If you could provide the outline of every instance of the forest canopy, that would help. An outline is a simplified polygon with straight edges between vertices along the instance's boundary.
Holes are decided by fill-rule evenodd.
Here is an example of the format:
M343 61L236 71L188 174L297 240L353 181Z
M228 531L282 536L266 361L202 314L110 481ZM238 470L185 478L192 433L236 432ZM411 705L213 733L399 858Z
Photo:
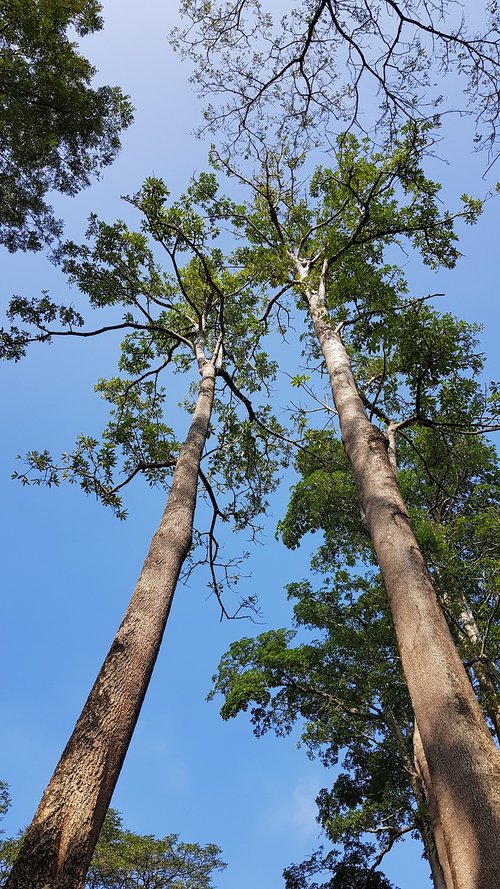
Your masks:
M122 131L132 122L131 104L119 87L93 86L96 69L79 51L75 38L82 38L102 28L101 4L95 0L8 0L2 3L0 15L0 240L10 250L38 250L61 234L62 228L45 197L52 190L73 196L98 176L101 169L112 162L119 150Z
M498 7L492 2L471 19L452 2L378 0L307 2L273 21L264 1L186 2L174 43L195 65L194 77L205 98L205 122L216 138L207 169L182 184L175 163L125 198L122 218L92 212L86 232L64 242L54 220L52 257L69 292L49 293L39 282L10 301L0 339L0 355L25 368L48 345L65 356L68 375L99 356L107 370L96 369L102 433L95 421L68 446L66 429L34 442L12 474L24 487L74 485L125 519L128 498L140 506L161 501L133 493L143 481L163 498L163 515L146 544L147 556L125 613L122 589L113 595L113 619L123 614L98 674L22 842L4 841L7 889L69 889L162 880L175 884L179 858L201 866L193 885L210 885L212 870L223 867L217 846L185 846L174 833L161 840L125 831L110 804L165 636L183 649L182 667L162 674L168 725L178 732L195 703L184 692L203 645L217 645L197 594L200 579L224 618L251 618L241 639L234 623L209 696L221 693L223 720L248 712L255 735L298 736L310 757L327 769L315 804L322 840L281 862L286 889L404 889L404 877L392 871L391 853L405 837L418 840L435 889L482 889L498 882L500 689L498 656L499 470L491 435L500 429L499 385L487 378L479 325L441 302L443 274L463 264L461 237L495 207L495 186L469 195L468 183L456 179L443 191L436 176L436 148L452 111L474 118L476 142L494 162L498 109ZM193 731L205 775L185 784L184 794L196 817L202 782L217 776L227 798L225 813L214 797L210 807L217 832L241 802L230 791L242 777L216 765L229 749L211 750L200 716ZM67 6L58 33L92 95L92 72L68 37L74 25L80 37L101 27L99 3ZM52 168L61 191L77 192L118 149L117 129L107 147L94 141L83 163ZM259 627L270 591L282 587L286 575L290 617ZM94 618L97 631L115 580L107 568ZM26 219L17 226L28 237L5 245L34 249ZM43 3L30 8L39 34ZM143 853L158 869L140 871ZM292 549L301 560L290 581ZM161 803L171 812L172 783ZM274 777L263 765L263 779L274 789Z

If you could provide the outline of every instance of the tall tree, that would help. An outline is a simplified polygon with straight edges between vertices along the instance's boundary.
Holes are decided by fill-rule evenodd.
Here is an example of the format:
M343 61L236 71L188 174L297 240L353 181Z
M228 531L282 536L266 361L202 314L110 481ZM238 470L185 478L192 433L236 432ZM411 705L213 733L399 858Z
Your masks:
M259 290L250 288L246 274L228 271L217 238L220 229L206 208L217 199L215 177L201 174L179 201L167 206L168 192L160 180L148 180L134 202L143 213L145 233L130 232L122 222L111 226L93 219L89 231L90 246L66 245L63 266L95 308L123 307L123 319L96 330L83 330L83 319L76 310L54 305L46 296L35 300L15 299L10 311L29 325L4 334L5 354L19 358L31 339L48 341L57 335L92 336L106 331L127 330L120 360L122 375L99 383L100 392L112 404L111 419L101 442L81 435L75 451L58 467L47 452L29 454L25 482L34 471L36 483L58 484L61 475L91 491L123 517L119 491L140 472L153 484L171 484L165 510L122 623L33 820L7 883L9 889L74 889L81 886L133 731L159 650L178 577L192 547L198 476L202 479L213 514L205 539L213 592L221 599L217 570L222 562L215 530L216 520L233 518L235 528L251 528L275 482L273 448L263 421L255 431L251 422L240 417L232 389L226 394L225 373L251 391L259 391L275 370L258 344L259 327L254 321L261 297ZM187 372L194 391L185 404L191 417L186 438L180 445L163 418L165 391L158 377L167 367ZM218 443L208 451L206 474L200 466L213 415L217 415ZM170 263L170 274L157 265L148 237L162 247ZM217 399L215 392L218 378L223 389ZM185 253L191 258L185 265L178 264ZM231 567L226 567L226 578L231 580ZM191 381L195 369L200 382Z
M467 334L424 311L402 312L409 301L405 286L398 285L398 271L392 270L396 286L391 286L391 269L384 262L384 248L404 237L422 252L425 263L452 266L457 258L451 215L440 216L436 202L437 186L424 177L419 163L426 148L426 132L409 124L387 155L367 156L354 136L340 136L335 169L319 169L311 181L310 198L302 192L295 165L286 152L270 157L261 176L254 183L254 210L238 211L235 218L254 246L245 252L254 275L296 289L298 307L306 311L311 354L321 356L328 377L343 443L353 474L362 521L371 539L384 582L402 664L441 821L455 889L476 889L499 880L498 842L500 814L496 786L500 776L500 760L442 612L399 489L394 460L395 439L408 428L453 422L469 433L468 416L453 417L453 394L441 402L438 385L439 375L455 372ZM388 409L379 408L387 380L384 368L391 336L398 370L397 389L388 384ZM480 208L476 202L466 199L465 218L472 222ZM467 349L467 360L459 367L472 374L475 366ZM364 376L371 359L376 359L379 371ZM495 422L489 428L498 428L497 401L492 401ZM428 355L422 370L420 354Z
M378 140L382 128L394 133L405 120L430 119L434 114L455 111L473 116L476 126L476 142L492 148L497 138L500 106L498 84L500 69L499 10L495 0L486 0L467 10L454 0L312 0L304 0L293 9L255 0L218 0L209 4L201 0L181 0L180 11L187 24L173 33L173 45L194 60L197 73L195 81L203 98L209 101L204 117L220 139L224 130L232 147L242 139L246 151L254 143L281 141L284 135L293 141L324 142L333 122L343 130L354 127Z
M233 644L221 661L211 696L220 691L225 697L221 715L227 719L250 707L254 732L259 736L270 729L283 736L302 721L302 741L311 756L319 756L327 768L341 763L341 770L331 789L320 791L318 820L335 848L327 853L320 850L304 862L285 871L289 888L315 885L321 872L331 887L375 886L382 878L378 869L396 841L409 832L421 837L436 889L451 885L442 870L436 848L441 838L427 799L413 712L401 671L384 594L370 542L356 509L356 493L342 446L331 431L316 431L308 435L308 451L296 458L301 479L294 488L286 516L279 528L287 546L296 548L305 534L321 530L324 539L312 562L315 572L325 576L318 590L312 582L291 584L288 595L295 601L293 629L268 632ZM495 612L499 605L494 580L500 555L497 510L500 488L498 461L494 449L479 437L428 428L412 432L410 442L402 440L398 449L399 476L402 492L441 599L445 601L451 629L476 687L475 668L486 666L493 674L494 695L482 704L489 715L493 699L500 700L500 685L496 679L495 658L498 646ZM472 653L461 617L464 599L482 642ZM468 405L481 393L476 386Z
M250 311L250 324L240 299L231 318L243 339L241 348L223 348L231 367L216 370L233 397L238 397L260 431L269 434L269 425L258 421L244 389L252 390L268 369L257 351L261 333L274 314L283 327L286 293L294 292L299 310L308 309L307 347L313 357L325 354L346 452L351 459L364 526L370 532L387 590L430 778L458 888L475 887L494 874L497 863L491 838L496 812L491 786L497 769L497 755L441 612L412 533L395 474L395 439L409 429L450 422L470 431L470 416L453 413L453 375L449 398L443 400L439 381L459 368L470 371L470 330L425 312L425 300L410 300L400 272L385 262L384 249L407 238L430 264L454 265L457 255L452 215L438 211L437 186L424 177L419 162L427 146L426 131L409 125L390 154L370 157L351 135L340 139L336 170L317 170L308 195L297 178L297 161L284 149L281 156L269 156L259 179L251 182L255 200L246 207L218 197L211 178L201 180L203 215L212 226L222 219L234 225L236 234L250 243L237 250L231 262L240 266L237 279L274 292L259 318ZM179 243L194 251L203 280L221 255L210 252L210 262L201 262L204 223L188 196L171 210L158 211L157 183L150 186L153 213L146 210L156 237L174 257L175 277L188 306L188 328L162 327L158 320L148 329L154 340L159 331L196 351L190 338L194 297L175 263ZM72 249L68 267L97 304L126 298L127 307L135 306L139 293L146 298L146 313L157 304L157 278L136 284L128 253L126 261L112 252L111 270L102 271L92 251L81 256ZM95 444L84 440L63 469L117 508L118 487L110 482L116 453L108 447L95 457ZM13 301L10 315L38 325L38 338L47 340L57 307L44 298L40 302ZM17 358L33 334L15 327L3 336L5 354ZM49 455L33 453L29 462L52 482L59 477ZM253 449L254 439L237 431L230 478L242 479L239 451L245 441ZM459 839L468 834L482 848L481 859L463 853ZM79 318L72 309L60 312L66 335L72 335ZM220 304L223 287L210 277L209 305ZM468 221L475 220L481 205L466 197L463 214ZM134 460L126 465L128 477L152 466L149 460ZM101 244L107 256L116 231L105 227ZM136 320L127 313L121 325L144 331L144 319ZM120 406L120 385L102 388ZM358 389L350 371L346 345L356 362ZM249 353L258 378L246 383ZM386 389L387 352L395 367ZM119 427L110 431L110 439L128 441ZM143 248L143 241L125 236L124 245ZM259 464L248 459L243 478ZM421 618L417 622L407 612L410 605ZM369 372L371 359L378 365L377 373ZM221 333L221 315L214 329ZM185 221L189 234L183 233L181 220ZM396 561L390 548L397 543ZM229 423L229 441L235 424ZM489 426L484 416L480 428Z
M97 70L79 52L72 34L83 37L102 28L101 3L93 0L3 0L0 12L0 240L9 250L38 250L61 232L61 225L46 201L46 194L52 189L73 196L113 160L120 146L120 133L132 120L131 104L118 87L92 87L92 80Z

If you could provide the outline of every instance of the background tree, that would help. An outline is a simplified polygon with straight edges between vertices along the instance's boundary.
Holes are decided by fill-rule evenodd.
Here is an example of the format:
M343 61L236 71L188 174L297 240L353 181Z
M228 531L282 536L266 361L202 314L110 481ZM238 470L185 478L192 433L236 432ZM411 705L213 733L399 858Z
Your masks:
M90 889L146 889L153 886L158 889L211 889L215 871L223 870L226 866L220 857L221 849L214 844L203 845L181 842L177 834L171 834L161 839L148 835L138 835L122 827L122 817L112 808L107 813L86 880L85 886Z
M109 809L105 818L85 883L86 889L149 889L153 886L157 889L211 889L214 871L223 870L227 865L219 858L221 850L214 844L202 845L180 842L177 834L171 834L161 839L148 835L139 835L123 828L121 815L115 809ZM19 851L21 838L4 841L0 847L0 885L5 885L6 878Z
M170 487L167 504L124 619L25 838L8 881L8 887L74 889L82 883L135 726L163 636L177 580L192 547L198 476L202 480L213 515L200 538L210 567L210 586L222 605L219 568L225 585L238 581L234 563L222 561L215 530L217 521L233 519L234 527L250 532L274 485L276 464L271 432L280 430L267 407L262 412L269 423L256 425L239 411L233 380L251 392L258 392L272 376L274 367L259 346L260 325L255 323L262 292L250 286L246 272L228 271L225 257L218 243L218 220L206 210L216 199L217 186L213 176L201 175L178 201L168 206L168 192L160 180L149 180L134 201L143 214L145 233L130 232L122 222L110 226L92 219L89 231L90 246L66 245L61 254L63 267L95 308L123 307L123 320L87 331L82 317L74 308L59 307L46 296L33 300L14 298L9 313L28 325L3 334L4 355L18 359L32 340L50 341L54 336L92 336L108 331L127 331L119 364L121 375L98 384L99 392L112 404L111 420L100 441L81 435L74 452L56 464L47 452L31 452L21 480L58 484L61 476L92 492L123 517L119 491L140 473L151 483ZM191 415L188 434L181 446L165 418L165 389L159 378L167 368L188 374L187 413ZM162 247L172 267L169 275L158 265L147 237ZM217 438L207 451L205 470L201 465L213 415L217 417ZM182 266L180 261L186 253L191 258ZM222 391L214 395L218 380ZM193 370L201 381L195 384Z
M3 818L8 809L10 803L10 799L8 791L8 787L6 783L0 780L0 818ZM5 860L6 856L4 853L5 840L0 839L0 886L7 866ZM0 830L0 835L3 834L4 830Z
M46 201L46 194L52 190L74 195L113 160L120 146L120 134L132 121L131 105L118 87L91 87L96 69L78 51L72 33L81 37L102 29L101 2L90 0L5 0L0 10L0 241L10 250L38 250L61 232L61 224Z

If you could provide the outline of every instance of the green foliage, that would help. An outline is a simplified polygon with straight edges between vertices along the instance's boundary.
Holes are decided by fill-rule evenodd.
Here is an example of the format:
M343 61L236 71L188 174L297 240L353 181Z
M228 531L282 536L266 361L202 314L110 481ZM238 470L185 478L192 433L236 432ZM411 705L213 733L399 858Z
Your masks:
M303 862L297 865L293 865L285 869L284 873L286 889L397 889L380 871L370 868L365 848L352 848L343 858L335 849L326 854L321 846L320 849ZM323 874L327 882L316 882Z
M210 697L221 692L224 697L221 713L227 719L249 709L256 736L271 730L282 737L298 726L308 753L341 770L331 787L318 794L318 819L333 848L329 853L322 850L285 871L287 889L391 885L377 869L385 853L407 832L423 836L428 829L425 808L416 794L412 744L413 715L398 657L385 598L372 547L359 514L355 489L342 445L332 429L308 431L306 449L295 458L300 479L293 488L287 512L278 529L286 546L296 548L307 533L321 532L323 540L311 564L325 578L317 591L309 581L290 585L289 594L295 601L293 630L275 630L233 644L221 661ZM383 359L366 358L360 341L350 340L351 359L362 380L368 380L379 360L374 419L394 418L402 424L396 442L399 483L419 542L456 641L486 715L497 704L491 688L499 689L497 655L499 648L498 612L500 470L495 450L479 431L486 415L492 417L477 377L484 367L476 349L475 328L419 304L380 327L378 336L385 338ZM490 685L481 681L485 670Z
M312 564L325 578L317 591L310 582L293 583L288 594L295 600L293 629L274 630L234 643L222 658L210 697L220 692L224 697L221 713L225 720L249 709L256 736L271 730L281 737L299 726L302 743L327 766L341 766L335 782L318 795L318 819L334 850L317 852L308 860L285 870L287 889L346 887L360 885L389 886L374 867L406 831L421 836L426 827L425 809L415 795L412 742L413 714L401 671L385 597L370 544L358 514L354 489L341 444L332 432L310 432L307 453L301 453L296 460L301 479L293 490L287 514L279 526L285 543L294 548L309 531L322 531L324 540ZM399 479L420 547L426 559L458 647L488 719L488 707L497 705L490 688L499 688L497 656L500 645L498 621L500 549L500 469L494 448L482 435L464 435L451 429L422 427L400 441L398 448ZM464 390L454 409L474 426L475 391ZM492 682L485 688L478 669L484 669ZM473 621L475 636L467 631Z
M349 134L339 137L334 157L335 166L317 168L306 188L297 182L295 169L291 169L291 159L285 152L267 157L264 169L253 182L254 198L252 208L233 207L234 224L244 230L250 246L242 248L241 255L250 266L256 278L278 287L290 278L291 258L298 257L309 269L308 282L312 286L319 276L323 259L327 259L335 269L330 284L328 299L329 308L337 314L354 302L359 310L373 309L375 305L367 299L377 299L375 283L387 276L380 272L386 247L408 241L419 251L426 265L453 267L458 259L457 237L454 231L454 219L459 215L471 223L480 213L480 202L474 203L472 212L470 199L456 215L442 210L438 198L440 186L426 177L422 168L423 155L432 138L430 124L409 124L402 128L399 138L375 154L369 155L369 143ZM362 284L356 268L360 263L371 270L371 277ZM238 175L229 165L231 175ZM342 286L348 282L347 294Z
M0 839L0 886L3 886L7 876L15 859L20 842L16 839ZM6 814L10 805L10 798L8 790L8 785L4 782L0 780L0 818ZM0 828L0 836L5 832Z
M16 838L9 838L0 841L0 886L4 886L4 885L16 858L20 847L21 840Z
M314 533L320 529L324 532L324 544L315 556L314 563L318 568L322 562L332 565L341 563L353 566L356 561L365 557L369 541L360 519L355 493L355 487L342 444L328 432L313 430L306 434L307 450L296 457L296 466L303 478L293 486L288 509L284 519L278 523L278 530L286 546L293 549L297 548L304 534ZM334 504L334 515L328 504Z
M163 889L211 889L215 871L223 870L226 866L220 857L220 848L212 843L202 847L198 844L180 842L177 834L171 834L161 839L148 835L138 835L123 828L121 816L111 808L107 814L94 854L85 884L88 889L145 889L150 886Z
M113 160L120 146L120 132L132 122L131 105L117 87L91 87L95 70L79 52L71 34L81 37L102 29L101 4L93 0L4 0L0 13L0 130L2 146L0 169L0 241L10 250L37 250L61 233L61 228L45 198L48 191L53 190L72 195L90 183L92 177Z
M4 782L0 780L0 817L4 815L7 811L10 803L10 799L8 791L8 785Z
M206 451L200 474L200 490L209 505L213 519L195 533L190 565L207 559L211 569L209 586L220 599L217 576L232 587L239 581L238 559L221 560L214 524L231 520L235 529L251 537L258 531L258 518L266 509L269 496L277 485L279 468L286 460L279 445L285 436L268 403L255 407L250 398L267 398L278 367L263 348L265 293L246 269L240 268L224 250L225 236L220 225L227 219L227 202L219 197L214 174L202 174L192 181L178 200L173 202L163 181L152 177L130 201L141 215L141 230L133 231L120 220L111 225L91 216L85 244L66 243L58 250L58 260L78 294L80 304L86 296L93 314L100 311L105 319L101 327L90 328L80 308L58 306L44 293L39 299L13 298L8 311L12 326L0 337L0 350L6 358L20 359L32 342L50 342L58 336L90 337L110 332L123 334L116 375L97 381L96 390L109 406L109 421L101 435L79 435L75 447L56 459L46 450L32 450L25 456L24 467L13 475L24 484L58 486L62 480L79 485L86 494L93 494L122 520L127 514L122 502L123 490L139 474L151 485L168 489L180 448L179 419L173 414L172 389L188 417L194 410L199 391L200 373L207 363L213 364L217 384ZM179 380L171 381L174 375L184 376L184 390Z
M500 468L495 448L480 435L459 436L449 431L421 430L401 446L401 488L408 504L414 528L458 648L469 669L469 675L488 718L488 706L498 706L498 700L482 682L476 668L484 670L499 694L498 652L500 645L500 628L498 624L500 551Z
M272 729L278 736L287 735L295 725L300 726L301 740L311 756L318 756L326 766L340 765L341 770L331 789L320 792L318 818L329 840L344 849L329 855L327 863L314 855L316 870L329 871L333 881L321 885L338 887L353 884L362 886L375 857L386 842L391 844L406 831L416 829L419 820L407 764L411 761L412 714L395 647L383 590L377 581L338 570L324 587L315 593L309 583L292 584L288 593L296 600L294 629L272 631L234 643L221 661L210 697L219 692L225 696L221 714L225 719L249 709L256 736ZM304 867L287 871L287 886L316 886L321 884L305 882ZM374 886L390 885L375 873L372 878ZM302 642L305 633L311 641Z
M407 125L390 152L369 156L366 145L350 135L339 140L335 168L317 170L307 191L295 179L296 166L288 155L268 158L246 206L220 196L213 173L196 178L179 201L172 202L162 180L149 179L131 202L143 213L142 232L130 232L121 221L110 226L92 218L87 246L66 245L61 255L64 268L95 309L125 309L120 323L102 329L126 329L118 376L97 386L112 406L111 421L100 442L85 437L61 470L120 512L119 489L139 471L153 483L165 483L178 447L164 410L165 391L157 380L167 365L187 374L202 360L214 360L219 384L212 426L218 438L210 446L204 466L210 501L226 500L214 517L232 518L235 528L252 528L276 482L276 469L289 458L277 445L285 436L267 404L257 414L245 393L268 391L277 366L261 347L266 331L283 327L281 298L291 291L301 312L308 292L324 289L324 318L346 345L361 395L371 419L397 460L402 491L455 636L485 705L478 663L494 677L495 613L499 603L493 574L498 567L498 469L493 452L477 433L497 423L499 403L494 385L486 396L476 381L484 366L476 344L477 328L433 309L424 298L411 299L404 273L387 256L387 249L410 244L429 265L453 266L458 256L453 216L438 207L438 186L426 178L420 165L429 137L428 126ZM235 642L221 662L212 693L222 692L224 719L248 709L257 735L270 730L285 736L298 724L308 753L341 770L332 787L319 796L319 819L330 842L344 848L314 861L331 872L330 886L389 886L376 869L385 852L407 832L426 833L425 813L416 795L412 747L413 717L373 551L359 512L351 473L340 441L333 431L309 430L296 462L300 477L279 530L287 546L296 547L307 532L322 532L323 540L312 567L326 575L318 591L309 583L292 584L288 593L296 600L294 627ZM50 340L58 308L49 303L16 301L10 317L29 324L5 335L6 353L22 352L33 339ZM31 468L55 484L61 471L45 452L31 452ZM290 886L315 885L310 863L288 872ZM309 327L302 342L308 369L318 361L318 344ZM231 225L239 246L227 258L223 229ZM464 596L478 631L472 640L464 622ZM291 385L311 389L309 373L296 373ZM157 262L157 247L163 248L171 264L168 275ZM467 199L463 217L472 222L480 207ZM112 483L118 465L126 477L122 484ZM73 336L76 315L62 321ZM211 560L218 549L209 533Z
M233 207L233 225L244 231L248 244L235 251L239 260L260 285L293 291L299 311L306 309L306 294L324 288L325 320L337 331L348 350L358 386L373 420L385 428L391 424L424 426L433 423L466 428L474 414L482 429L497 424L499 415L494 388L486 401L474 381L483 366L475 341L479 328L437 311L428 302L429 297L411 298L404 273L393 260L396 247L416 249L426 265L454 267L459 255L454 225L456 217L475 222L480 211L480 202L464 197L464 208L455 214L442 210L438 200L439 186L424 175L421 162L432 136L430 124L407 124L384 150L370 156L367 142L345 134L338 139L334 167L317 169L307 187L296 181L296 170L286 152L268 156L261 174L253 182L254 199L251 205ZM302 337L308 371L320 357L318 342L306 312L306 329ZM311 388L307 372L292 377L292 386ZM469 393L466 399L459 396L464 389ZM460 416L455 403L462 405Z
M215 844L202 845L180 841L177 834L170 834L161 839L148 835L138 835L122 827L122 816L115 810L109 808L94 853L85 883L86 889L147 889L154 886L154 889L212 889L214 873L225 869L226 865L220 858L221 849ZM4 884L17 855L22 838L4 840L0 845L0 886Z

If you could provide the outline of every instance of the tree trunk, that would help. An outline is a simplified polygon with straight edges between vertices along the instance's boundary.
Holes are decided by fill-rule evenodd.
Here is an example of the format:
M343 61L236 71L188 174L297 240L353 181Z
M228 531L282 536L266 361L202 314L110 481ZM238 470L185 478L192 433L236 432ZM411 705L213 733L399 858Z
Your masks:
M500 697L498 688L490 674L488 661L483 662L478 660L472 666L480 687L484 695L484 705L493 725L498 740L500 743ZM461 611L460 615L462 631L469 642L475 647L476 651L481 652L481 637L472 611L465 597L461 596L460 601Z
M442 826L433 789L417 723L415 720L413 737L414 747L414 762L418 780L423 790L425 801L427 805L432 832L432 843L428 841L424 843L431 870L434 885L434 889L455 889L449 864Z
M483 715L453 642L412 529L388 454L388 444L383 434L368 419L352 373L348 356L340 337L330 323L324 304L326 266L319 291L305 291L313 324L323 353L339 418L343 443L354 475L362 518L370 534L387 593L403 668L420 732L443 831L455 889L481 889L500 885L500 756L483 719ZM298 269L305 284L309 268L304 266Z
M6 885L10 889L81 889L84 879L142 704L158 653L180 570L191 546L199 466L208 428L214 398L215 372L213 364L206 362L201 369L202 379L195 410L187 437L179 454L166 507L158 530L154 536L129 606L91 692L39 806Z
M414 753L413 758L409 756L405 737L390 708L383 706L385 723L399 747L405 770L409 778L417 806L417 810L415 814L415 825L420 834L425 851L425 855L430 867L434 889L454 889L448 866L447 881L444 875L439 858L438 847L442 849L443 838L441 825L436 823L431 812L420 761L417 759L417 745L415 739L416 721L413 738ZM421 740L418 752L422 751ZM435 835L435 831L439 833L439 840Z

